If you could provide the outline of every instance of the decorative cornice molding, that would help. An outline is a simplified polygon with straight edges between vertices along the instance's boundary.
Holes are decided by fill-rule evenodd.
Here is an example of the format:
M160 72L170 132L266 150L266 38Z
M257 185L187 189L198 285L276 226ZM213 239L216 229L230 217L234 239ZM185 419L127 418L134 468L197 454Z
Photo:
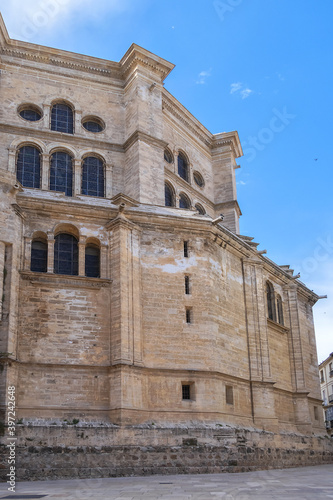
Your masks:
M175 65L165 60L141 47L135 44L132 44L121 60L119 64L121 68L123 77L126 81L129 75L138 67L142 67L149 70L157 75L162 83L164 80L175 66Z
M152 136L144 132L137 130L126 140L126 141L123 146L124 150L127 151L132 145L138 141L141 141L147 143L147 144L156 146L160 147L164 149L167 145L168 143L165 141L161 139Z
M20 275L22 279L28 281L33 285L46 285L54 287L70 287L81 288L98 289L111 286L112 280L103 278L90 278L83 276L61 275L54 274L50 273L38 273L30 271L20 271Z

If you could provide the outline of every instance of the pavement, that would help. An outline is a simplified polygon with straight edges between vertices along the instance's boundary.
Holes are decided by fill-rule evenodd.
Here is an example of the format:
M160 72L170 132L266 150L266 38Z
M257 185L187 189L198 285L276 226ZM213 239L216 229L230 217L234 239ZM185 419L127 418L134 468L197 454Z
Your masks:
M203 500L245 500L249 499L264 500L306 500L333 499L333 465L326 465L287 469L279 469L241 473L232 473L192 475L161 476L109 478L91 479L21 482L17 482L15 493L9 492L5 483L0 483L0 499L46 499L83 500L87 499L104 500Z

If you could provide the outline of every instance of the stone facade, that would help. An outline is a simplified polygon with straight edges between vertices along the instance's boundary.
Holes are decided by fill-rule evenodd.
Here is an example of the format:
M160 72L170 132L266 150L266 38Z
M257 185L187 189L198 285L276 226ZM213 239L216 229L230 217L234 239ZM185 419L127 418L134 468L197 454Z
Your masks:
M0 409L2 420L7 421L7 386L16 386L16 415L18 420L37 429L41 448L53 425L66 426L68 422L86 425L91 447L98 446L98 428L105 446L115 445L113 426L126 429L128 434L117 434L117 446L144 446L143 437L138 445L129 429L148 425L145 437L151 446L173 445L172 438L165 441L169 426L177 430L192 424L249 429L290 436L324 434L312 308L319 297L298 280L289 266L278 266L263 255L252 238L239 235L240 209L237 202L235 174L242 151L237 132L210 134L162 85L174 65L134 44L118 63L11 40L1 19L0 34L1 87L0 146L0 271L1 301L0 348L1 356ZM86 158L101 164L103 194L83 191ZM65 109L73 118L73 130L69 133L53 127L54 109ZM71 240L70 272L59 272L62 235ZM19 428L22 468L26 468L28 428ZM36 151L40 165L35 186L29 177L30 153ZM65 181L55 158L58 153L71 160ZM51 447L77 445L68 432L64 441L53 434ZM98 261L98 274L88 275L89 248ZM40 251L45 257L45 272L34 270L33 260ZM96 169L87 171L89 186L96 186ZM57 187L57 183L70 182L70 195ZM154 424L166 429L163 434L153 432ZM98 129L89 130L88 122Z
M324 361L320 363L319 368L320 385L323 403L323 411L325 423L328 435L333 436L333 371L333 353L330 354Z

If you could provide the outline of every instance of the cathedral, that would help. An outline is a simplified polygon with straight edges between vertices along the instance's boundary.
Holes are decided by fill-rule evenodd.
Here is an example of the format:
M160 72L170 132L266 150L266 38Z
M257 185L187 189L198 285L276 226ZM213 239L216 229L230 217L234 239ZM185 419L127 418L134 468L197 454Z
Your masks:
M323 421L312 308L319 297L299 280L290 267L278 265L267 258L252 237L240 235L235 173L242 150L237 131L212 134L164 88L164 81L175 65L133 43L119 63L10 39L1 17L0 24L0 161L0 413L3 424L2 446L6 446L6 425L8 414L8 387L15 387L17 455L21 478L115 475L137 473L212 472L332 461ZM6 460L0 466L5 478Z

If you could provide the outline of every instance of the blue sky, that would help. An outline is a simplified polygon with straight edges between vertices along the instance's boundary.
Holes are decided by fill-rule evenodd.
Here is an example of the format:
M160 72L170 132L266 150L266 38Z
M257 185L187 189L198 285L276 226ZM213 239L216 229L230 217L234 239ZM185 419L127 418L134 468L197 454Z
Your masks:
M11 37L31 42L118 61L133 42L174 63L176 67L165 81L165 87L213 133L238 130L245 156L238 161L242 168L237 171L238 197L243 214L240 221L242 234L254 236L261 249L267 249L267 256L279 264L289 264L307 285L320 295L327 294L329 299L319 301L314 308L319 362L325 359L333 349L333 238L332 155L330 148L332 133L333 42L333 4L331 0L223 0L219 1L171 0L12 0L6 3L2 0L0 8Z

